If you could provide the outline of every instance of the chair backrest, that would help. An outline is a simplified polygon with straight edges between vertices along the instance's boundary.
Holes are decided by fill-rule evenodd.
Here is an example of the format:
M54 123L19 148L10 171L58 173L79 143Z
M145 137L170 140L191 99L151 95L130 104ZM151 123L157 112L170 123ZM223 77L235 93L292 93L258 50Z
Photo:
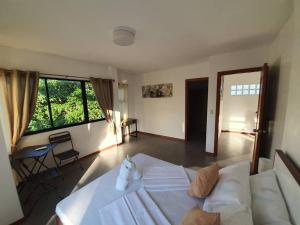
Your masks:
M49 143L52 144L58 144L67 142L71 142L72 148L74 148L70 132L68 131L63 131L65 132L55 133L50 135L49 138Z

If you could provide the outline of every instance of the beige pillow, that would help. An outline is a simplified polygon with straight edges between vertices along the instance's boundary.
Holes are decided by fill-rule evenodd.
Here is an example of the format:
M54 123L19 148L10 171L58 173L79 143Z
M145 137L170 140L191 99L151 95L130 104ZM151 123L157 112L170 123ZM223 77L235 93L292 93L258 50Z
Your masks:
M180 225L220 225L220 213L209 213L204 211L197 207L193 207L195 208L190 209L184 217Z
M192 182L189 189L188 194L189 196L194 197L199 197L201 198L206 197L210 194L217 182L219 178L219 169L218 165L215 163L210 166L203 168L199 169L196 177Z

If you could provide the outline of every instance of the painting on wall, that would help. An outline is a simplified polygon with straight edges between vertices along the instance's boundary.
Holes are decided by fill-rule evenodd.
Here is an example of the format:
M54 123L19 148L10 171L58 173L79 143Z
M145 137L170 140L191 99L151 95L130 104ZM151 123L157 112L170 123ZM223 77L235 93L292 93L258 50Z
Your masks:
M172 97L173 93L173 84L171 83L167 83L169 84L164 84L148 85L142 86L142 92L143 98L153 98L168 97Z

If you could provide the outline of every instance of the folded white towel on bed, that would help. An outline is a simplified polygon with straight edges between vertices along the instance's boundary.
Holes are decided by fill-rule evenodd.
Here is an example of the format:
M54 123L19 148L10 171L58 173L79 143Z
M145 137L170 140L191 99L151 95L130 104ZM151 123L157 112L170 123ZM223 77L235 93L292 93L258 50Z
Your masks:
M188 190L188 189L190 185L190 181L186 173L184 168L181 166L165 166L161 167L145 167L143 170L143 176L142 183L143 187L149 191L169 191L184 190Z
M103 208L99 210L101 222L101 224L124 225L130 224L135 225L154 225L158 224L165 225L170 225L169 221L164 215L159 208L154 202L147 192L143 189L139 189L138 191L127 194L121 198L111 203Z

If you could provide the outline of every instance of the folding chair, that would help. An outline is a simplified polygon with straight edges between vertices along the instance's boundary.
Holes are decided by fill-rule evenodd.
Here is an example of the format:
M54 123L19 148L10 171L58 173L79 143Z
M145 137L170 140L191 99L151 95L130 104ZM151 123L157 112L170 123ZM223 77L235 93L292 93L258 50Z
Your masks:
M55 162L58 169L59 170L62 165L63 161L72 160L73 160L74 164L76 161L80 166L83 171L83 168L81 164L78 159L79 157L79 153L78 151L74 149L74 147L70 132L69 131L65 131L63 132L52 134L49 137L49 142L52 144L57 144L56 149L59 145L60 144L69 142L71 144L71 148L67 150L63 151L60 151L56 153L57 150L53 149L52 152L53 157Z

